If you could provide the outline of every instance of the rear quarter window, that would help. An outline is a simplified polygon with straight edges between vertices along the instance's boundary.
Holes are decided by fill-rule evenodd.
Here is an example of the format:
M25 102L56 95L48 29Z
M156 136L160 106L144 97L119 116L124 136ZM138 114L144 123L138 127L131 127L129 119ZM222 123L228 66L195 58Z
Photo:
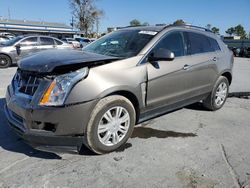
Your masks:
M215 39L208 37L208 39L210 43L210 44L212 47L214 51L221 51L221 49L218 43Z

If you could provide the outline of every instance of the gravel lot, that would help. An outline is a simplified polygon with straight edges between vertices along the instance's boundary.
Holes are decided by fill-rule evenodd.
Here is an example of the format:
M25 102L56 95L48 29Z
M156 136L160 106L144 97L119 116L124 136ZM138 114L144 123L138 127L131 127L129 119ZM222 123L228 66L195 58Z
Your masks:
M8 126L3 113L4 97L5 89L15 71L16 66L8 69L0 70L0 182L0 187L21 187L25 188L34 187L109 187L199 187L226 187L250 187L250 152L249 148L250 142L249 136L250 130L250 100L246 98L229 98L223 108L216 112L208 112L198 105L192 105L148 122L142 124L136 127L132 137L124 147L118 151L105 155L99 156L95 155L85 148L80 155L65 153L55 154L37 151L28 146L14 134L10 130ZM250 92L250 59L235 58L234 80L230 92Z

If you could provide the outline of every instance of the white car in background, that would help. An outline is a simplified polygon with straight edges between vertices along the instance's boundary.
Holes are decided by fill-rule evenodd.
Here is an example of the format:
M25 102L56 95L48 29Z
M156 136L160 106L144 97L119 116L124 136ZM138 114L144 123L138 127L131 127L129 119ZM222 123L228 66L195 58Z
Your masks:
M61 40L67 43L72 45L74 49L75 48L80 48L81 46L80 42L79 42L73 38L64 38Z
M82 48L91 43L92 41L90 39L81 37L78 37L74 39L77 40L79 43L80 41L80 47Z

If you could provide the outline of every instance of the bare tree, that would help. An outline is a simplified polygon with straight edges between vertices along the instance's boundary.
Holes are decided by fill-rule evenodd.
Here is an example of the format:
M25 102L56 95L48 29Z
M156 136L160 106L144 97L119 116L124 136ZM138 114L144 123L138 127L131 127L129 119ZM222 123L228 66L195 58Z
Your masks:
M96 34L99 35L99 30L100 20L104 15L104 11L102 10L97 10L93 12L92 15L95 21L96 30Z
M95 24L96 22L98 27L97 30L99 30L99 22L104 13L103 11L98 9L95 4L96 0L69 0L72 11L73 16L76 18L77 22L77 26L80 30L84 32L86 36L92 31Z

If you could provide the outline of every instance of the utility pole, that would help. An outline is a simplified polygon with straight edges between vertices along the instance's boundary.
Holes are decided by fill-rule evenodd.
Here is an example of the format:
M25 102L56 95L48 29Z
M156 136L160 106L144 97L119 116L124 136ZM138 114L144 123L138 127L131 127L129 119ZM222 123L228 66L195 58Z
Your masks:
M96 32L98 38L99 36L99 26L100 22L98 17L96 20Z
M11 19L10 8L8 6L8 19L10 20Z
M70 24L73 30L74 26L74 18L73 15L70 23Z

